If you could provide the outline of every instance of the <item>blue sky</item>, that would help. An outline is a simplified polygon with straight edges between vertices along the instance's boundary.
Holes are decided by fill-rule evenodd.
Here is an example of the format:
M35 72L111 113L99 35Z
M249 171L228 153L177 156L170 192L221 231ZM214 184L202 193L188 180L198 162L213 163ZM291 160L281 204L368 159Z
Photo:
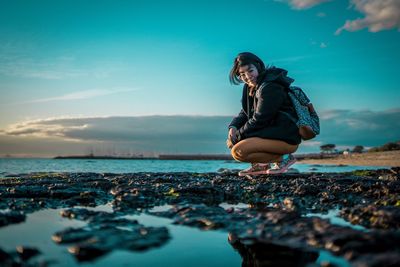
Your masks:
M331 115L340 116L346 135L336 141L334 131L328 130L308 146L334 141L343 145L354 145L358 141L367 146L377 145L388 139L400 139L396 119L400 117L398 70L400 66L400 2L393 0L374 1L370 0L335 1L301 0L288 1L280 0L223 1L3 1L0 11L0 88L2 95L0 102L0 154L45 155L80 152L101 142L103 147L123 147L131 151L226 153L224 145L224 126L214 137L209 149L195 148L180 149L179 139L170 139L171 149L160 145L145 145L140 139L120 141L108 138L106 133L130 130L122 128L105 127L114 119L100 120L105 117L126 117L136 121L136 117L153 115L170 116L205 116L214 121L213 116L222 116L221 123L227 126L231 117L240 110L241 86L229 85L228 75L233 59L239 52L250 51L260 56L266 63L287 69L295 84L304 88L322 115L323 126L331 130L333 124L328 124ZM67 133L71 124L82 133L98 126L88 123L91 117L107 124L100 128L105 130L93 136L71 138ZM365 125L365 135L374 136L372 128L391 133L375 138L354 140L353 134L360 130L361 125ZM163 119L146 126L143 131L156 133L156 127L166 127ZM43 151L32 144L45 142L48 149ZM55 122L50 130L42 125L49 121ZM371 127L379 116L379 128ZM199 127L197 131L214 131L206 127ZM16 129L25 129L24 134L16 134ZM72 151L67 150L75 145L76 149ZM395 118L388 119L387 113ZM155 134L155 140L162 138Z

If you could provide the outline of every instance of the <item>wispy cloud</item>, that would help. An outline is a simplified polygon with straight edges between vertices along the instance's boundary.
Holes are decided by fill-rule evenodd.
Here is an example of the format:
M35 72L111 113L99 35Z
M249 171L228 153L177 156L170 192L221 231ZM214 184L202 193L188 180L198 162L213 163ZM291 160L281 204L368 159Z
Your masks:
M359 18L355 20L347 20L343 26L338 29L335 33L336 35L340 34L344 30L352 32L360 30L366 28L368 28L370 32L378 32L384 30L396 28L400 31L400 0L352 0L350 7L354 7L354 8L366 16L363 18Z
M308 9L312 7L320 4L324 2L328 2L332 0L274 0L277 2L281 2L288 3L292 8L293 9L301 10Z
M43 98L26 101L13 103L9 103L8 105L17 105L22 104L39 103L59 101L67 101L78 100L89 99L97 97L111 95L115 94L131 92L140 90L141 89L131 88L116 88L112 89L94 89L81 91L48 98Z
M109 95L128 92L136 91L139 89L129 88L121 88L119 89L113 89L109 90L105 89L98 89L82 91L63 95L55 97L38 99L30 101L28 102L33 103L49 102L54 101L67 101L74 100L87 99L96 97Z

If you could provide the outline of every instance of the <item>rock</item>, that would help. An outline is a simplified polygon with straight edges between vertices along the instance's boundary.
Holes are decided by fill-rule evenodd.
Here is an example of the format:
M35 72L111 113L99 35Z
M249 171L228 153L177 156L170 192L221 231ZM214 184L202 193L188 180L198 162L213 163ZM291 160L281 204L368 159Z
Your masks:
M115 249L141 251L166 244L170 237L167 229L147 227L121 216L147 212L153 215L171 218L175 224L181 224L207 230L219 230L234 233L250 250L265 246L279 254L279 245L292 256L297 254L290 249L299 250L301 255L316 249L326 249L341 257L346 257L350 264L368 262L367 257L372 257L370 262L380 262L380 255L391 252L395 254L400 253L398 236L400 201L400 181L392 177L398 177L398 169L382 169L345 173L288 173L280 175L262 175L249 180L239 177L236 172L222 170L218 173L137 173L127 174L65 173L61 174L45 173L23 174L8 178L0 179L0 208L8 211L0 213L0 221L5 225L19 222L27 214L45 208L63 208L62 217L86 221L87 226L83 228L67 228L54 234L53 239L60 244L70 244L72 252L80 260L93 260ZM370 229L359 230L335 224L333 220L309 217L309 212L320 213L341 209L341 216L355 224L360 224ZM111 202L113 211L104 212L73 208L75 205L94 206ZM233 209L225 210L218 205L222 203L245 203L250 206L246 209ZM167 205L173 208L159 212L149 212L154 207ZM6 219L9 212L22 215L18 220ZM11 253L12 260L20 260Z
M104 255L109 252L109 250L105 250L101 248L96 247L92 245L77 245L68 248L68 251L75 256L77 260L82 262L85 261L90 261Z
M38 249L31 247L21 246L17 246L16 251L17 251L20 258L25 261L41 253L40 252Z
M69 252L76 256L78 261L91 261L115 249L122 249L136 251L146 250L150 248L160 246L166 243L170 238L169 233L166 227L146 227L140 224L135 220L131 220L119 218L119 214L96 211L91 211L83 209L70 209L62 212L62 215L71 218L86 220L88 221L88 226L80 228L68 228L53 235L53 240L58 243L63 244L74 244L69 248Z
M26 215L19 212L14 211L10 211L8 212L0 212L0 227L2 227L10 224L19 223L25 221Z

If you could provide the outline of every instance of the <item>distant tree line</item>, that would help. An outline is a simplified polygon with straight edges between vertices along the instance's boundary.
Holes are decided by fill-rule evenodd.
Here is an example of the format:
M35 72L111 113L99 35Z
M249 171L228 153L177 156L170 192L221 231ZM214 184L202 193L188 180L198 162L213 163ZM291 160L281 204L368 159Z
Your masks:
M326 153L330 154L335 153L341 153L344 151L338 151L335 144L326 144L321 146L320 145L320 149L322 153ZM364 146L360 145L356 145L352 150L348 149L344 150L346 151L354 153L362 153L364 150Z
M396 141L398 142L390 142L378 147L374 147L368 150L368 152L374 152L387 151L400 150L400 141Z
M400 150L400 141L396 141L398 142L390 142L378 147L374 147L369 149L368 152L380 152L385 151ZM341 153L344 151L338 151L335 144L325 144L320 146L321 153L332 154ZM344 150L353 153L360 153L364 152L365 148L364 146L360 145L355 145L352 150L348 149Z

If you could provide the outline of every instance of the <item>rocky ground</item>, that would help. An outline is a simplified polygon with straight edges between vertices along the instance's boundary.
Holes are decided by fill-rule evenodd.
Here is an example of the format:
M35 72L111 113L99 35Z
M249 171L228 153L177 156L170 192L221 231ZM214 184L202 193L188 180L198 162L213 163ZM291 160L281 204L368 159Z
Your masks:
M36 173L0 178L0 227L23 222L29 213L48 208L64 208L60 216L86 221L88 226L81 228L67 228L54 234L52 238L58 244L69 244L69 251L79 261L94 261L99 257L117 249L133 251L141 251L164 245L172 237L166 227L149 227L122 217L127 214L151 213L156 216L171 218L174 223L209 230L219 229L229 232L229 241L242 257L244 266L318 266L315 262L320 250L326 250L345 259L353 266L400 266L400 167L373 171L357 171L349 173L297 173L273 176L239 177L235 171L222 170L218 173L143 173L125 174L97 173ZM34 257L40 253L37 249L23 246L13 251L6 251L0 248L0 266L43 266L47 262L36 262ZM334 224L330 220L308 215L323 212L338 211L340 217L360 227L356 228ZM113 212L96 211L73 207L78 206L94 207L112 202ZM248 203L250 208L222 208L220 203ZM167 211L149 212L151 208L166 204L173 205ZM335 266L327 261L323 266Z

